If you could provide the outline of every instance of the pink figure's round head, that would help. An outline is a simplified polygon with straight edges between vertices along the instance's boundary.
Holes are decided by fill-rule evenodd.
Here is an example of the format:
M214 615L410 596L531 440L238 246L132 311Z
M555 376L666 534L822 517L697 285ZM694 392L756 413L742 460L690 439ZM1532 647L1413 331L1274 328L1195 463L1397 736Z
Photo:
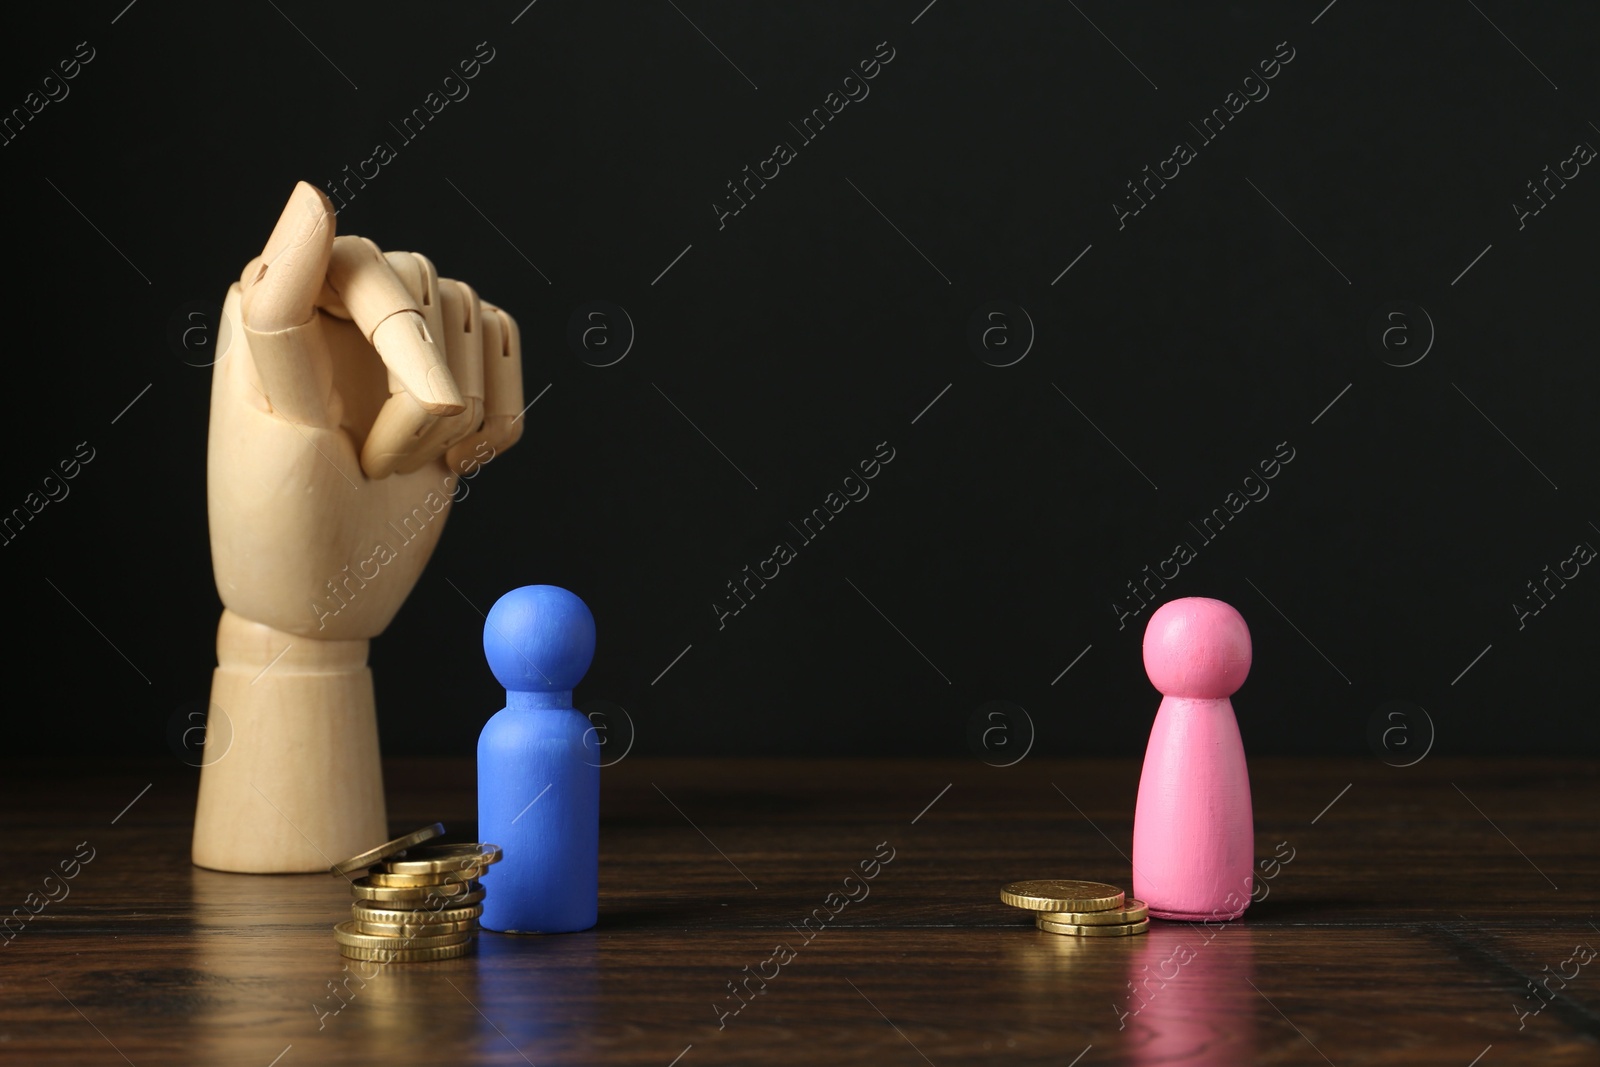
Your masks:
M1144 666L1153 685L1166 696L1211 700L1231 696L1243 683L1251 666L1252 650L1248 627L1239 612L1223 601L1196 597L1175 600L1162 605L1150 617L1143 643Z

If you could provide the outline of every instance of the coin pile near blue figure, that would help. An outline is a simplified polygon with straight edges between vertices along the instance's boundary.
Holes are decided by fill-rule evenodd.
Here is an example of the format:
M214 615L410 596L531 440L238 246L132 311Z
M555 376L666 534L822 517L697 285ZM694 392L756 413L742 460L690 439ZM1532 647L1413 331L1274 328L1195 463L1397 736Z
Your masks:
M423 844L445 832L442 824L432 824L333 866L330 873L345 877L365 869L366 876L352 880L352 918L334 926L334 935L344 957L383 962L422 962L450 959L465 955L475 939L485 891L479 880L486 867L501 860L501 848L491 844Z

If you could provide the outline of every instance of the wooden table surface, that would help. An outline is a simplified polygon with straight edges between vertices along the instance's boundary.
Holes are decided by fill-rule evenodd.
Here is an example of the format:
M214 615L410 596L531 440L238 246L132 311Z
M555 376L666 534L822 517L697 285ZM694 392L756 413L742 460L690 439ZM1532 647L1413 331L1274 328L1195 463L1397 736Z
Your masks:
M1400 770L1368 760L1252 760L1258 857L1289 857L1263 874L1262 898L1241 921L1214 928L1156 921L1144 937L1081 939L1045 934L996 898L1002 883L1028 877L1084 877L1132 888L1128 859L1138 762L1028 760L1009 768L935 761L666 761L633 757L603 772L600 924L590 932L539 938L480 934L475 952L457 961L387 966L369 980L350 979L329 930L348 914L348 886L329 875L245 876L195 869L187 862L196 772L164 766L9 765L3 785L9 827L0 898L17 918L2 952L1 1064L544 1064L1077 1064L1600 1065L1600 959L1583 963L1600 945L1600 768L1572 760L1428 761ZM471 839L475 809L473 766L467 761L390 761L386 773L395 832L442 819L455 839ZM855 903L839 904L845 877L875 855L891 856ZM70 882L43 881L62 862L92 851Z

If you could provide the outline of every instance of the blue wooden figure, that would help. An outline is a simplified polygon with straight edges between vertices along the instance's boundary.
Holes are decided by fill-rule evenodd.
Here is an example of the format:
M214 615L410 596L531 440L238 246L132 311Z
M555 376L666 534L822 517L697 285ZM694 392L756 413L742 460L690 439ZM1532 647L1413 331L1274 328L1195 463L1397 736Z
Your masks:
M492 716L480 734L478 745L479 840L501 846L503 861L488 868L481 879L486 891L480 925L487 930L514 933L552 933L586 930L597 922L600 743L587 718L573 706L572 691L592 663L596 629L591 611L574 593L551 585L529 585L512 590L499 599L486 617L483 648L492 672L507 691L507 706Z

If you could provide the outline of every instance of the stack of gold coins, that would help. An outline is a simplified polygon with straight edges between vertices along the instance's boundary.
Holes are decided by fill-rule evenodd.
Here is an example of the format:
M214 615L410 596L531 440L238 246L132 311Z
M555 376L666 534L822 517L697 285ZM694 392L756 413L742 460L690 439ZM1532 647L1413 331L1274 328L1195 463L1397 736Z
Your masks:
M334 926L335 939L346 957L384 962L418 962L449 959L467 954L475 937L485 892L478 880L485 868L501 859L500 847L488 844L426 845L420 844L443 833L442 825L434 824L333 866L332 873L346 877L364 868L368 875L352 880L352 919Z
M1000 897L1005 904L1035 912L1037 929L1055 934L1077 936L1126 936L1144 933L1150 925L1146 905L1138 900L1126 900L1122 890L1108 884L1073 880L1046 879L1015 882L1003 887Z

